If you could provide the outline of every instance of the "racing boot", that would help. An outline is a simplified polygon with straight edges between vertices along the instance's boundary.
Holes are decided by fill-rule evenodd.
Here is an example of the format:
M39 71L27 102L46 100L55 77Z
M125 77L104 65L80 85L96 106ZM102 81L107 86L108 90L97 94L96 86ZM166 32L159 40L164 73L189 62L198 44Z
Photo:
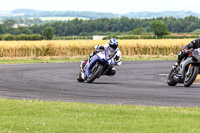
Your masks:
M172 67L173 70L177 70L175 69L181 64L177 61Z
M105 75L110 76L112 76L116 74L116 69L117 68L113 67L109 69L108 70L105 74Z
M80 65L80 68L82 72L84 72L84 68L86 64L88 61L88 59L84 60L83 60Z

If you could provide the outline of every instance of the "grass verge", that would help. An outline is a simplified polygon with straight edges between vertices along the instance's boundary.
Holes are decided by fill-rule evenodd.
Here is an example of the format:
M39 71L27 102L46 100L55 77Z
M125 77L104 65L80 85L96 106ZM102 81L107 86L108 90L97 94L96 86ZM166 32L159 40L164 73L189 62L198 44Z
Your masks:
M18 57L14 58L0 58L0 64L15 64L32 63L53 63L70 62L81 62L82 60L88 58L85 56L83 57L69 57L71 58L67 57L38 57L30 58L32 57L23 58L19 58L21 57L17 58ZM143 61L147 60L145 61L156 60L174 60L177 58L173 56L165 56L161 57L153 56L125 56L121 58L123 59L121 60L126 61Z
M151 56L145 55L147 56L123 56L122 59L124 61L145 61L160 60L176 60L177 58L177 56Z
M21 100L16 100L0 99L0 132L14 132L18 133L27 132L55 132L59 133L68 132L72 133L77 132L91 133L92 132L98 133L99 132L103 133L122 132L126 133L130 132L141 133L195 133L200 132L199 124L200 122L200 108L192 108L170 107L147 107L139 106L117 105L106 105L92 104L78 103L56 102L39 101Z
M2 61L0 58L0 64L17 64L32 63L54 63L69 62L79 62L83 59L16 59L12 60L11 58L11 60L7 60L3 59Z

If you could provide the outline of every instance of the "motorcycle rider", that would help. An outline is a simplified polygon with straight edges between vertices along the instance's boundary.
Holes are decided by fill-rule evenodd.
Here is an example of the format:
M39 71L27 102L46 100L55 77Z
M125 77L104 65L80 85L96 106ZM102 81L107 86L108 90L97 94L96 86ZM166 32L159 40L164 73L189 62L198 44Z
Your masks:
M176 63L174 64L173 69L175 69L179 66L181 62L184 57L188 57L188 56L190 53L190 49L194 49L192 50L199 48L200 48L200 38L196 39L192 41L187 45L183 47L183 48L179 53L178 58ZM180 77L183 75L179 74L176 76Z
M88 58L88 59L82 61L81 65L80 66L82 71L84 71L84 68L86 64L89 60L89 62L91 61L93 56L97 54L98 52L102 50L106 52L106 54L107 58L111 58L113 57L115 62L114 62L113 66L109 69L108 70L106 73L106 75L111 76L111 75L115 75L116 74L116 70L114 66L120 66L122 64L121 57L121 52L119 48L118 47L118 41L114 38L113 38L109 40L109 42L103 45L97 45L93 48L95 48L95 52L92 52ZM88 67L86 71L91 71L89 70L90 68Z

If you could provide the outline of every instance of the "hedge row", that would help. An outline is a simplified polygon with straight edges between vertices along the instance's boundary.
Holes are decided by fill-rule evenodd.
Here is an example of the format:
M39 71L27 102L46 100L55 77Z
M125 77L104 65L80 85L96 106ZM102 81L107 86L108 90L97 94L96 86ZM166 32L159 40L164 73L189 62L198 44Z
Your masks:
M62 37L53 37L53 40L91 40L94 38L91 36L66 36Z
M186 39L195 38L199 38L199 36L198 35L188 36L171 36L169 35L161 37L157 37L152 35L128 35L124 36L113 36L117 39L123 40L138 39ZM0 40L4 40L8 41L13 40L42 40L43 38L43 36L39 34L25 35L27 34L15 35L7 34L5 35L0 35ZM63 37L54 37L53 40L91 40L94 38L91 36L67 36ZM104 37L103 40L107 40L111 37L109 35L108 37Z
M186 39L195 38L199 38L199 36L198 35L188 36L171 36L169 35L161 37L158 37L150 35L146 35L142 36L141 34L141 36L137 35L128 35L126 36L115 36L116 39L124 40L135 39ZM107 36L109 37L104 37L103 40L107 40L111 37Z
M42 40L43 38L43 36L39 34L35 34L29 35L24 34L16 35L7 34L5 35L0 35L0 40L4 40L8 41L15 40Z

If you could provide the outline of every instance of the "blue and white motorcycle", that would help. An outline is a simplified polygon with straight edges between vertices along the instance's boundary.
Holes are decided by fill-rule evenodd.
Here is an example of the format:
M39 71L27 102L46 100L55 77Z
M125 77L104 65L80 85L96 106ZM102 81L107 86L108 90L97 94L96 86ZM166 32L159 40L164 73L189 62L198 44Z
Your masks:
M86 61L86 65L82 68L82 64L80 67L81 69L80 73L79 73L77 78L78 82L82 82L86 81L88 83L92 83L96 78L100 78L101 75L106 75L106 73L107 73L109 69L113 68L114 64L115 66L114 57L112 57L108 59L106 53L106 51L99 51L98 53L89 59L89 61ZM114 75L113 73L112 75Z

